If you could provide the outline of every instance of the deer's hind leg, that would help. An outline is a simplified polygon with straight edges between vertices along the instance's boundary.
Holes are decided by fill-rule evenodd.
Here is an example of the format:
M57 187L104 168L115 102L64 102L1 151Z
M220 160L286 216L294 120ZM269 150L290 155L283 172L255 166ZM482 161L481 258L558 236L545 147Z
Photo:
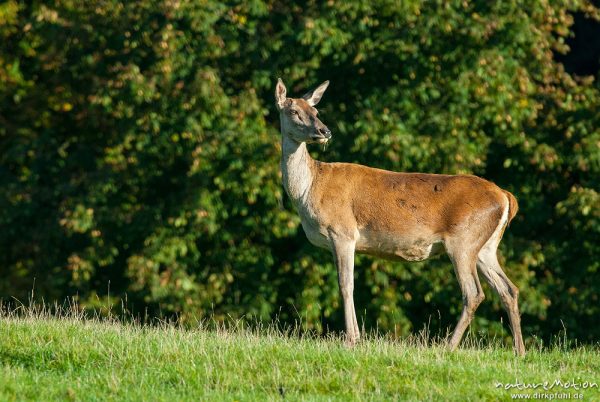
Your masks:
M478 257L477 266L487 281L500 297L503 305L508 314L512 333L515 353L522 357L525 353L525 349L521 331L520 316L518 305L518 298L519 290L506 275L498 261L497 256L497 248L499 241L492 237L479 253Z
M463 307L461 315L449 342L448 347L452 350L456 349L473 318L476 310L485 297L476 270L476 253L472 252L459 252L449 249L448 253L452 261L457 278L459 283L463 298Z

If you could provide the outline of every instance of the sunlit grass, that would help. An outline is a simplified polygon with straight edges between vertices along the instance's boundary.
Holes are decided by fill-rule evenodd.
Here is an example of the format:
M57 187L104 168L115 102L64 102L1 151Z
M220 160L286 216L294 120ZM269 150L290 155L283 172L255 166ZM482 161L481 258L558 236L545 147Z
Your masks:
M341 339L334 336L322 338L302 334L294 329L283 331L271 326L246 328L241 325L218 326L213 324L189 330L166 323L150 326L124 323L114 319L88 318L76 309L53 311L43 308L22 308L16 311L3 310L0 316L0 400L273 400L282 398L296 400L509 400L514 393L582 393L586 401L600 398L598 387L578 391L556 387L550 391L505 389L496 387L495 383L551 383L555 380L600 383L600 353L597 347L568 348L560 342L549 348L539 346L529 350L526 357L518 358L497 342L468 339L462 349L456 352L448 352L439 340L430 341L426 336L417 336L396 341L372 334L353 349L346 348Z

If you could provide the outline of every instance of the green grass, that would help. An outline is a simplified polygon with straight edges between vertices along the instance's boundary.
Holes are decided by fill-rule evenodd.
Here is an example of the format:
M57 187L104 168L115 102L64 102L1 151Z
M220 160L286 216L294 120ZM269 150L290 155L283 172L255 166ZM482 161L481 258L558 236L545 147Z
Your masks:
M495 383L538 383L557 380L600 383L600 350L596 347L567 348L559 346L530 349L525 359L514 357L512 351L495 343L467 341L467 347L455 352L447 352L443 346L420 338L392 341L379 337L371 337L352 349L347 348L336 338L323 339L286 334L273 329L207 329L185 330L167 324L150 327L65 315L59 316L30 311L20 314L0 313L0 400L145 400L282 400L317 400L510 400L513 393L531 394L535 391L507 390L495 387ZM600 400L600 391L597 387L578 391L556 387L550 391L536 391L550 394L555 392L582 393L585 400Z

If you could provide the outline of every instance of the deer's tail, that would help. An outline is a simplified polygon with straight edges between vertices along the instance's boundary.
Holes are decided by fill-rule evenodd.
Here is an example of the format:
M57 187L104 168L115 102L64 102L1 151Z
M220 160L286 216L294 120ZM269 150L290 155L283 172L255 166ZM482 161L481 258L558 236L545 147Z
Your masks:
M516 197L511 193L509 191L503 190L508 200L509 204L508 220L507 224L509 224L518 212L518 203Z

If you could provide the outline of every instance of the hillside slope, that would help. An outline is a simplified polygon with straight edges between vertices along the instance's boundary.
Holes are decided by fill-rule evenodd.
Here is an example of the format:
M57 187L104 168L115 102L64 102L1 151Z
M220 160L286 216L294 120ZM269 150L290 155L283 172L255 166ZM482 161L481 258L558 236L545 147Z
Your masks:
M428 346L417 339L395 342L376 337L365 341L350 351L336 339L319 339L284 335L273 330L185 330L166 325L152 328L77 318L55 318L44 316L17 317L13 315L0 316L0 400L275 400L283 398L294 400L491 400L510 400L512 394L555 393L581 393L586 400L599 400L600 392L597 386L585 389L585 381L600 384L600 351L596 348L580 348L569 350L558 348L530 350L524 359L515 358L510 350L497 346L472 345L452 354L439 345ZM556 385L550 390L522 391L497 387L495 383L552 383L556 380L581 382L579 390Z

